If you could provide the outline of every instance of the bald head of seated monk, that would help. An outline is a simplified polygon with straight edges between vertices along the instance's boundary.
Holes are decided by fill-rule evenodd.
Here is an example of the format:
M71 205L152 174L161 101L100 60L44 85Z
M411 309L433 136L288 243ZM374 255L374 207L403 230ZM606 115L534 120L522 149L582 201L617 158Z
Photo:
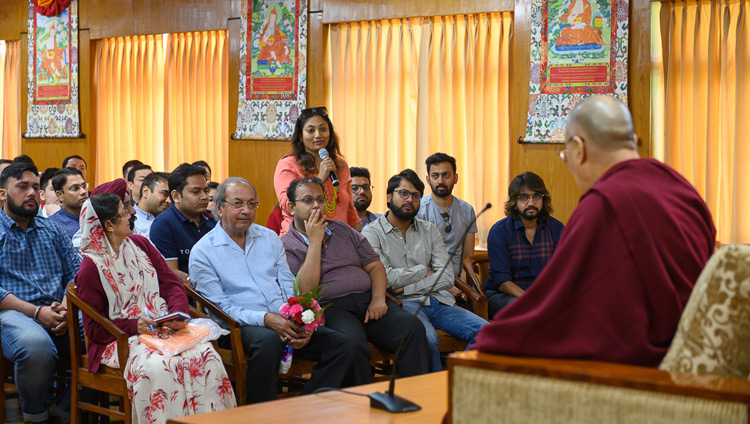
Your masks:
M566 162L579 188L584 192L588 191L599 178L615 164L625 161L639 158L637 147L637 138L635 134L631 114L624 104L611 96L597 95L588 98L580 103L571 111L565 128L566 146L561 152L561 156Z

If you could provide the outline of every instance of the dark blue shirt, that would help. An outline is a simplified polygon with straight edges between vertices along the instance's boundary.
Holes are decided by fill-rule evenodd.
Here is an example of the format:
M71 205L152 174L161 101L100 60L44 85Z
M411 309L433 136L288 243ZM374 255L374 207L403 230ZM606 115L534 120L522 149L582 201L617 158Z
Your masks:
M67 211L63 207L59 210L48 218L48 219L58 224L65 232L68 236L69 239L72 239L75 234L80 228L79 220L79 216L74 215Z
M189 273L189 258L190 252L195 243L215 227L216 223L205 214L203 215L199 226L179 212L173 204L169 209L158 215L151 226L150 233L150 239L167 261L176 259L178 263L178 270Z
M506 281L512 281L516 283L532 283L540 273L551 256L563 230L564 225L553 217L549 217L546 222L540 219L538 222L533 245L526 238L524 224L518 216L504 218L491 227L488 237L488 253L490 265L489 276L483 288L497 291L500 284Z

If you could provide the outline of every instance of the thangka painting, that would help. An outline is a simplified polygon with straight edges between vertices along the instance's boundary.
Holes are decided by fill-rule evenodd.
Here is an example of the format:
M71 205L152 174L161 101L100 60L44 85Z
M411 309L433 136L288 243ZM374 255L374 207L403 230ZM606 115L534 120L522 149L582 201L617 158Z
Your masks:
M78 79L78 0L55 0L41 6L37 0L29 0L28 31L29 36L28 49L28 91L27 126L26 137L52 138L80 138Z
M531 18L530 85L529 106L526 134L523 141L540 143L547 142L564 142L564 126L568 114L577 103L593 94L605 94L614 96L627 104L628 0L533 0Z
M248 0L243 8L241 28L240 73L238 116L235 139L287 140L291 138L297 117L306 104L307 2L299 0Z

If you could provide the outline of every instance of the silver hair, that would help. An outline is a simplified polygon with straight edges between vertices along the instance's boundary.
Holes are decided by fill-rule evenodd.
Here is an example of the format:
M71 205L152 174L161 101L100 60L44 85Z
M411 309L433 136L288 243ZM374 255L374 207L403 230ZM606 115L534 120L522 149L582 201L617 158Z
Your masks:
M242 184L250 186L253 190L257 199L257 191L253 185L248 181L241 177L230 177L221 182L221 183L218 187L216 192L214 196L214 207L218 210L220 204L223 204L226 198L226 191L230 186Z

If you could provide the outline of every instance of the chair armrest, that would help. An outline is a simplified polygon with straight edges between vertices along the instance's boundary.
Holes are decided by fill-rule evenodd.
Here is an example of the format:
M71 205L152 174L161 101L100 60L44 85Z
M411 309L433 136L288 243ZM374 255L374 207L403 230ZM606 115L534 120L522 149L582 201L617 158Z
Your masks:
M390 301L394 303L400 307L403 307L403 303L399 300L394 297L390 292L386 291L386 300Z
M184 285L189 298L211 313L215 318L220 320L230 327L230 332L232 328L240 328L240 324L197 291L190 284L186 283ZM204 315L201 317L207 317L206 315L194 308L191 307L191 315L195 314L197 316Z
M479 294L484 295L483 287L483 283L479 281L473 268L473 260L472 256L476 256L476 254L467 257L463 259L462 266L467 277L465 282Z
M116 326L107 318L103 316L90 305L79 297L74 283L70 283L67 288L66 293L68 304L68 326L71 333L71 339L76 338L77 341L78 334L72 334L79 329L78 322L78 309L99 325L106 331L115 337L117 343L118 357L122 366L127 363L129 352L129 345L128 341L129 335Z
M454 276L454 285L462 292L466 295L467 309L486 320L488 319L488 308L487 297L483 294L478 293L471 287L457 276Z

